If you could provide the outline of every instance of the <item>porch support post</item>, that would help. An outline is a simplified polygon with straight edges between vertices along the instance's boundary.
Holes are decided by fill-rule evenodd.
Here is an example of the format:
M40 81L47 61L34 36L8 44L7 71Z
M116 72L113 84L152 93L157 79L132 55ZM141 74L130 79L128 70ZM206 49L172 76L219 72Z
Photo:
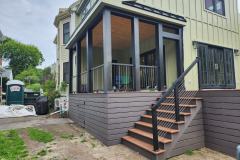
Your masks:
M87 72L88 70L87 79L87 84L86 89L88 93L91 93L92 91L93 82L92 79L92 74L91 70L93 66L93 52L92 37L92 30L88 30L86 33L86 49L87 57L86 55L87 59Z
M134 79L133 79L135 82L135 86L134 86L136 91L137 91L141 90L140 81L140 46L139 42L140 44L139 33L139 19L136 17L135 16L132 22L132 41L133 47L132 51L133 53L132 57L133 55L134 72Z
M76 49L77 53L77 93L80 93L81 91L81 41L77 41Z
M112 54L112 44L111 27L111 14L110 10L107 9L103 11L103 48L104 66L104 92L106 93L110 90L112 89Z
M73 72L72 74L73 70L73 49L71 49L73 48L69 49L69 78L68 76L69 80L69 92L71 95L72 91L72 84Z
M156 44L156 52L157 68L158 69L157 74L158 90L160 91L165 89L165 72L164 59L163 42L163 29L162 24L157 24L156 31L157 31Z
M179 55L178 66L180 69L179 73L180 72L179 74L178 72L178 76L180 76L184 71L184 61L183 52L184 54L183 47L183 28L182 28L180 29L179 30L180 35L179 42Z

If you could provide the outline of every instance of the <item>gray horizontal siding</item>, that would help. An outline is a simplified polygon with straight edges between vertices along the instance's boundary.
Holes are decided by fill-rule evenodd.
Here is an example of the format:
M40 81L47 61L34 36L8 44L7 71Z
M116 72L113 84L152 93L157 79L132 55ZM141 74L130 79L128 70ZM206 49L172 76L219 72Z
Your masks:
M225 153L234 157L236 156L236 148L240 143L240 91L236 90L220 90L218 91L205 91L201 92L201 96L204 100L203 107L204 127L205 131L205 141L206 147Z
M79 94L75 95L70 95L69 100L69 115L72 120L76 123L90 132L90 133L103 142L107 142L108 137L107 134L107 126L108 128L107 121L107 106L106 108L107 102L107 95L103 94Z
M176 145L171 152L170 157L171 157L182 154L188 150L193 150L203 148L205 145L204 137L204 133L203 118L202 111L201 109L190 123L188 128L186 129L181 137L176 144Z
M121 138L126 135L129 129L134 127L134 123L140 119L140 118L157 98L161 95L161 93L151 92L146 93L142 92L133 92L131 93L120 93L98 94L84 94L70 95L70 99L69 101L70 105L70 109L69 114L71 119L82 127L83 127L96 137L101 140L104 144L109 145L113 145L121 143Z
M121 137L126 136L129 129L134 127L134 123L138 121L143 114L145 114L146 110L149 109L152 103L155 102L156 98L160 97L161 93L142 93L138 93L135 92L131 93L112 93L108 94L108 122L109 126L108 127L109 145L112 145L117 144L121 142Z

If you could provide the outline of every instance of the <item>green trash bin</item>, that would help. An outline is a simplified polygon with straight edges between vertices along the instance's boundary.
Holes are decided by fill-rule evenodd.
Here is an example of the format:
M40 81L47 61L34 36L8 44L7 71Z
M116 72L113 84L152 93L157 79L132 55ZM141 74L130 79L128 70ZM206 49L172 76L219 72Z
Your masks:
M18 104L23 105L24 103L24 83L18 80L10 80L12 81L8 81L7 84L6 99L6 103L7 105Z

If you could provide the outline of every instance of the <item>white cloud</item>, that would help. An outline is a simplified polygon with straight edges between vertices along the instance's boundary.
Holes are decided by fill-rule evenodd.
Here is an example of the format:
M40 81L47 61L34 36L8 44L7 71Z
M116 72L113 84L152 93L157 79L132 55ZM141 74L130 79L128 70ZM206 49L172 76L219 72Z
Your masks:
M240 0L238 0L238 10L240 14Z
M0 0L0 29L4 34L17 40L26 43L36 45L42 52L46 61L41 65L44 67L49 65L55 62L56 47L53 43L54 38L56 34L56 29L53 24L54 19L58 12L59 8L67 7L72 4L76 0Z

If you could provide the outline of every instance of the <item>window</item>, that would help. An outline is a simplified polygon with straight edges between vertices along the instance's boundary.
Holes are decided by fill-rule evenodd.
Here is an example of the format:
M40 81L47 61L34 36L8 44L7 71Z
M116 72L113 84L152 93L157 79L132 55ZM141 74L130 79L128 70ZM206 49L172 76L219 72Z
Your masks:
M63 25L63 44L66 44L68 41L70 37L70 23L68 22L64 24Z
M205 0L205 5L206 9L221 15L225 15L225 9L224 0Z
M69 84L69 62L65 62L64 64L63 62L63 81L64 81Z
M163 26L163 31L166 32L174 34L179 34L179 30L180 29L171 27L165 26Z
M200 44L198 48L198 53L201 61L200 66L200 87L205 89L216 88L235 88L234 62L233 55L233 51L229 49L211 46Z

